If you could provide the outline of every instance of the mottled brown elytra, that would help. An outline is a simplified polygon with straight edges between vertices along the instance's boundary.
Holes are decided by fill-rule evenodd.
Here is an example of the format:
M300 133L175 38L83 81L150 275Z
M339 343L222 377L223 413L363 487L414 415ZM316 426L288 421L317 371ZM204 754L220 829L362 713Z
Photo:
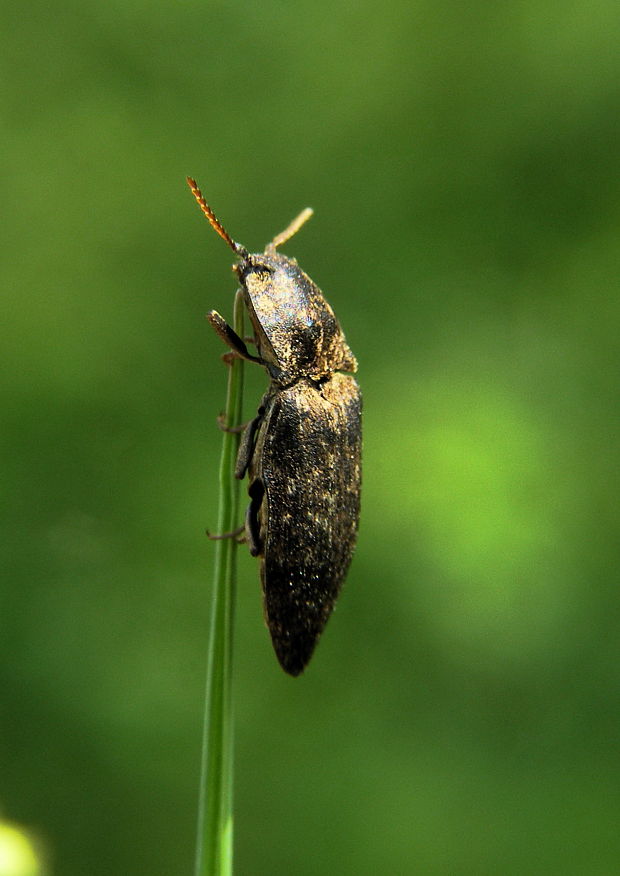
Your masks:
M207 315L214 329L237 356L264 366L271 380L254 419L247 425L240 445L236 468L238 479L248 474L250 503L246 516L246 538L252 555L260 557L265 618L279 663L286 672L296 677L304 670L330 615L347 572L355 545L359 518L361 475L361 393L352 373L358 366L331 308L316 284L300 269L296 261L277 252L277 247L287 241L312 214L307 208L259 254L253 254L232 239L204 199L194 180L188 177L189 186L212 226L239 258L235 268L254 333L255 356L219 313L212 311Z

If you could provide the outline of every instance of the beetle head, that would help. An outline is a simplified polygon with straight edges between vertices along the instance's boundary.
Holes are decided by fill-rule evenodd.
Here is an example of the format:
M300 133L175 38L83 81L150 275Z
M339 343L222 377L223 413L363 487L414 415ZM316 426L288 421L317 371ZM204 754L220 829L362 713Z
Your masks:
M246 248L232 239L202 195L195 181L188 177L188 183L201 209L214 229L225 241L239 259L233 269L239 278L254 331L259 354L266 365L273 380L286 384L303 376L318 380L337 370L355 372L357 364L331 308L318 287L299 267L296 261L277 252L277 247L289 240L310 217L313 211L308 207L266 246L264 253L250 254Z

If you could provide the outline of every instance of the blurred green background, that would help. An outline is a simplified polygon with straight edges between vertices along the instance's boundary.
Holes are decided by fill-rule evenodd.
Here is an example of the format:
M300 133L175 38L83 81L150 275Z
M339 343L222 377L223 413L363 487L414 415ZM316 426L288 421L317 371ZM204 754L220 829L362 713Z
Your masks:
M37 836L54 875L189 874L192 863L213 548L203 530L214 526L220 437L214 420L224 401L223 347L204 321L206 310L232 311L231 254L200 215L183 178L192 173L233 237L258 250L305 205L315 207L315 218L285 248L324 289L358 358L365 401L365 477L359 547L340 603L305 677L290 680L278 669L262 619L257 564L241 550L236 634L236 872L251 876L339 874L613 874L620 866L618 558L618 423L620 204L620 11L617 0L480 2L247 2L36 2L3 8L2 333L3 548L0 617L1 726L0 812ZM266 382L257 368L247 376L246 411L252 415Z

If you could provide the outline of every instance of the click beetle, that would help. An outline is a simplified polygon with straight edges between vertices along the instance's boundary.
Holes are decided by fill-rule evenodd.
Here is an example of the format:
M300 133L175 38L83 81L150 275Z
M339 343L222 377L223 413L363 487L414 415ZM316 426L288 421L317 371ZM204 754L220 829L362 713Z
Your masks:
M361 393L353 375L358 366L333 312L317 285L301 270L296 261L277 252L277 247L287 241L313 212L306 210L266 246L264 253L253 254L232 239L204 199L194 179L188 178L189 187L214 230L223 238L239 259L234 267L252 327L255 356L216 310L208 314L209 323L236 355L265 367L271 382L254 418L246 427L239 448L235 474L239 479L248 474L250 503L246 514L245 533L251 554L261 558L260 568L265 618L279 663L286 672L296 677L304 670L332 611L349 566L356 541L360 506L361 466Z

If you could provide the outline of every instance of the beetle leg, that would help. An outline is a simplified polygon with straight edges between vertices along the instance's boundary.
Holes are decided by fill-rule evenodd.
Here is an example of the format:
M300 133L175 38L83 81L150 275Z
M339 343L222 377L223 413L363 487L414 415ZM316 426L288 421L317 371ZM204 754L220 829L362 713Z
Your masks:
M234 330L217 311L213 310L207 314L207 318L214 329L220 337L231 349L236 356L248 361L263 365L264 361L259 357L250 354L245 343Z
M226 417L224 413L220 413L216 419L217 424L220 430L227 433L232 434L238 434L244 432L246 428L250 425L251 421L246 422L237 426L231 427L227 426L225 422Z
M245 535L245 525L241 525L240 527L230 532L219 534L212 534L208 529L206 532L207 537L211 540L221 540L229 538L234 538L238 543L242 543L246 540Z
M246 424L240 443L235 468L235 477L241 479L245 476L254 448L254 439L264 415L264 409L260 408L256 417Z
M245 525L247 540L250 554L255 557L261 555L263 551L263 545L260 533L259 511L264 497L264 487L262 481L256 480L250 485L249 492L251 500L246 512Z

